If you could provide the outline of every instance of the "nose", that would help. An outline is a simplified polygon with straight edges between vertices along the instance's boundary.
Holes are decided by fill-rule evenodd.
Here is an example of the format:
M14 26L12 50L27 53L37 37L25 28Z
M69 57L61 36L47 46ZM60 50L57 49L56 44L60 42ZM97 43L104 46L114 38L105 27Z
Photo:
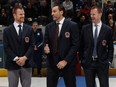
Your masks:
M53 13L50 14L53 15Z
M54 12L52 12L51 15L54 15Z

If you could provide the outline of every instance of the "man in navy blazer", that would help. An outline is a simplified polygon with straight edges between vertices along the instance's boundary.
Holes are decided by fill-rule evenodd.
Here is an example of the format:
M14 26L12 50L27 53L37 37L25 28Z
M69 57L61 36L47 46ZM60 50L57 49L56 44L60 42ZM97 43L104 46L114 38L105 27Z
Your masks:
M45 31L45 37L44 41L45 43L44 50L47 55L47 87L57 87L58 78L62 75L62 76L64 79L66 87L76 87L76 80L75 76L76 70L76 62L77 64L76 53L78 52L79 44L79 33L78 29L77 24L69 20L65 19L64 14L64 7L61 5L54 5L52 9L52 16L54 21L47 25ZM59 27L59 32L57 36L58 36L57 41L57 45L55 41L56 33L58 27ZM54 46L58 46L57 47L57 50L56 47ZM58 22L58 26L57 25Z
M83 67L85 74L86 83L87 87L95 87L95 78L97 74L100 83L100 87L109 87L108 77L109 75L109 64L111 64L113 57L113 46L112 33L112 29L108 26L101 22L102 10L99 6L93 6L90 11L91 19L92 19L92 23L88 24L84 26L83 27L81 37L80 50L80 54L81 64Z
M18 87L19 77L20 77L22 87L30 87L31 83L32 68L31 67L31 61L30 61L32 57L31 56L33 55L31 55L33 51L33 42L34 44L33 35L33 31L31 27L32 26L29 26L23 23L24 21L24 9L20 6L16 6L18 7L14 7L13 11L14 23L9 26L5 29L4 30L3 35L3 39L4 49L7 57L6 58L5 68L8 69L8 75L9 87Z
M37 23L36 21L32 23L32 27L34 32L34 46L33 59L35 64L33 65L36 65L33 67L32 72L34 72L34 70L35 66L36 66L37 67L37 71L39 78L41 75L42 61L43 47L43 33L41 28L39 28L39 26L38 21Z

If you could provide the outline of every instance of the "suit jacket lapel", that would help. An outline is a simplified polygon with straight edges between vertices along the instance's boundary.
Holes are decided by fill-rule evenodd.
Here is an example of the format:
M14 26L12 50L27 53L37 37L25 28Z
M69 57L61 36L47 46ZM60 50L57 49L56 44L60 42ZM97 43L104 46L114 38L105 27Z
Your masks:
M91 38L92 43L94 43L93 32L92 24L91 23L88 35L90 35L90 40Z
M25 24L23 26L22 37L26 36L26 32L27 30Z
M103 36L105 32L104 28L102 27L104 27L102 23L101 29L99 33L98 39L97 42L98 44L100 40Z
M55 22L53 22L53 25L51 29L51 32L55 33L56 31L56 29L57 27Z
M59 36L60 38L62 34L65 34L63 33L66 28L68 23L67 23L66 19L65 19L60 32L60 36Z
M19 34L18 36L17 32L13 24L11 27L11 32L14 36L14 38L15 36L18 41L19 39Z

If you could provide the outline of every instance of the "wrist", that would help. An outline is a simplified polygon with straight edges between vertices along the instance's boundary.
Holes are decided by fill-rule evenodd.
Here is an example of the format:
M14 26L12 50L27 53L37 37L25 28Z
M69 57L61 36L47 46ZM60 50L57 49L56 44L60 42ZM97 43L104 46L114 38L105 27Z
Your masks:
M27 59L27 57L25 56L23 56L26 61Z

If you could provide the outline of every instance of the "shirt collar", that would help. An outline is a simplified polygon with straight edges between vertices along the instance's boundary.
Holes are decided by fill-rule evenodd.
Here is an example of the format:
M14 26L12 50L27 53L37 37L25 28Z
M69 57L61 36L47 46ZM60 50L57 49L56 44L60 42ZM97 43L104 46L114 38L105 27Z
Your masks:
M23 24L23 23L20 24L16 22L12 23L14 24L14 26L18 27L18 25L21 25L22 28Z
M102 24L101 20L97 25L97 26L101 26ZM93 27L94 26L97 24L93 23Z
M62 20L59 21L59 24L63 24L63 23L65 19L65 17L63 17Z

